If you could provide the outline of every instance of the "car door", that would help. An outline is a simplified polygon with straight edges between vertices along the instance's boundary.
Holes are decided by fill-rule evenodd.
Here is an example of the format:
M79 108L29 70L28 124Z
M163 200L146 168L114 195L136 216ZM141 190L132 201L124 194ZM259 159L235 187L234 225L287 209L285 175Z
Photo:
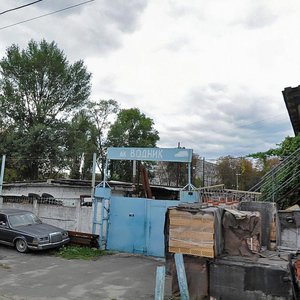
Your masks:
M9 226L8 222L7 217L5 214L1 214L0 212L0 243L7 244L13 244L13 240L15 235L14 230L12 230Z

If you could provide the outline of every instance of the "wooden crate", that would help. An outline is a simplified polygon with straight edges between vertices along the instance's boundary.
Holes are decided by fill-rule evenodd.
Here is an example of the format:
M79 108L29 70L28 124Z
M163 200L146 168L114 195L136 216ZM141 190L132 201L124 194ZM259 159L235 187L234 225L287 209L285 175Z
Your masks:
M169 251L173 253L180 253L212 258L214 257L214 215L211 213L206 213L201 211L194 213L173 208L169 210Z

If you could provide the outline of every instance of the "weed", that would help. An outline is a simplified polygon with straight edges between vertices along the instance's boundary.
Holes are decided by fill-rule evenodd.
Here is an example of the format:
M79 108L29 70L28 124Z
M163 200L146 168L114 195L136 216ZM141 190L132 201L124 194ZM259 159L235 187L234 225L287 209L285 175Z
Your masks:
M6 264L2 263L0 263L0 268L6 269L10 269L10 266Z
M66 259L75 259L92 260L104 255L110 255L113 253L103 250L101 250L93 248L86 247L72 246L68 246L61 248L56 254L56 255Z

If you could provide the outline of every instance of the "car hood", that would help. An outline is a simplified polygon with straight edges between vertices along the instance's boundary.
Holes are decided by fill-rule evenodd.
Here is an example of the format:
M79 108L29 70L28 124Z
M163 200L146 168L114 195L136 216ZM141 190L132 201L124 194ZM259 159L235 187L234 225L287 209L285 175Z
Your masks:
M48 224L41 223L41 224L28 225L24 226L20 226L13 228L16 230L17 230L22 233L26 234L33 235L41 237L46 236L51 233L58 232L62 232L66 231L62 229Z

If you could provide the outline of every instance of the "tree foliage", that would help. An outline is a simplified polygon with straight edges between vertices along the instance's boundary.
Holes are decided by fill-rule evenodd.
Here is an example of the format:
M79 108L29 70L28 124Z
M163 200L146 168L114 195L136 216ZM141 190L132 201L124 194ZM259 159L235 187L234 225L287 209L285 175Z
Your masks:
M250 157L258 159L264 163L266 163L268 159L276 157L280 159L284 159L286 157L290 155L300 147L300 135L298 135L294 137L287 136L281 143L277 144L277 148L272 148L264 152L260 152L249 154L248 157Z
M111 100L101 100L98 102L90 102L87 107L89 107L87 111L90 121L94 124L96 131L96 142L97 148L95 152L99 158L99 167L102 174L103 179L104 168L106 155L107 141L107 134L112 122L119 111L119 105L116 100L109 99Z
M217 170L220 182L224 184L226 188L231 189L247 190L251 188L259 179L261 175L260 171L254 163L250 159L242 158L237 158L230 156L226 156L224 157L220 157L217 162Z
M130 109L123 109L119 112L116 120L109 130L108 135L108 145L116 147L126 146L131 147L155 147L158 140L159 140L158 131L154 129L154 123L152 119L147 117L136 108Z
M282 142L277 145L277 148L267 150L269 151L250 154L249 156L259 159L261 163L264 173L270 172L269 176L265 177L261 185L260 190L262 194L262 199L269 201L275 201L278 205L279 208L284 209L296 203L299 198L299 188L300 184L299 173L299 155L296 151L300 146L300 135L293 137L286 137ZM292 154L292 159L288 158ZM284 162L280 165L279 165L281 161Z
M97 131L96 126L92 123L87 115L86 111L83 110L75 115L68 127L66 139L66 157L68 158L70 171L70 178L79 179L90 179L92 174L92 161L93 153L96 153L97 149Z
M64 139L67 127L66 120L87 102L90 92L90 74L81 60L71 64L63 53L54 42L49 43L43 40L39 43L33 41L29 42L26 49L21 50L17 45L13 45L7 49L6 54L0 62L0 135L1 151L12 157L19 157L21 161L14 161L13 165L18 168L20 176L24 179L38 179L40 173L45 172L47 166L57 170L64 167L62 163L65 146Z
M231 156L226 156L218 159L217 164L217 169L220 180L225 186L225 187L230 189L236 187L236 174L239 172L238 167L238 163L236 159L235 159Z

